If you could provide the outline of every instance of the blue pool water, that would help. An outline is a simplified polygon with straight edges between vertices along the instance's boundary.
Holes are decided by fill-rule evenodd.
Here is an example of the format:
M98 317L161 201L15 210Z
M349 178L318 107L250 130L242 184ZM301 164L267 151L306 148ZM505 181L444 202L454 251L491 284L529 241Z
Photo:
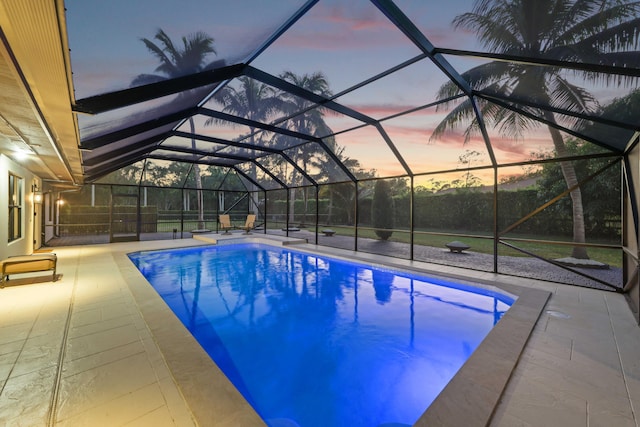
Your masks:
M306 427L408 425L415 422L454 375L513 302L508 296L481 289L387 269L258 244L235 244L129 254L130 258L217 364L264 420L271 426L285 425Z

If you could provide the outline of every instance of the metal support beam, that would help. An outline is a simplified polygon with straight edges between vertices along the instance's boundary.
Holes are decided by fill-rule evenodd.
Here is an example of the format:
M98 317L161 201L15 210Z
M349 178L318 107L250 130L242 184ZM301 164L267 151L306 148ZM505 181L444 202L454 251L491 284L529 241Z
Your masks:
M419 48L423 51L442 72L467 95L471 96L472 90L468 83L460 75L449 63L443 56L437 53L434 46L413 23L395 4L392 0L371 0L371 2Z
M243 125L250 127L264 130L292 137L303 140L313 141L316 142L320 140L319 138L306 134L279 127L253 120L202 107L198 111L199 114L217 119Z
M478 107L473 97L468 100L472 105L483 139L493 167L496 168L498 164L493 149L485 124L484 119L482 113Z
M433 50L433 54L445 54L455 56L473 57L526 65L537 66L556 67L594 73L601 73L605 74L636 77L640 77L640 69L632 66L614 65L608 65L601 63L606 60L606 55L601 55L596 58L602 62L597 64L573 61L560 60L538 56L536 57L529 57L510 54L505 54L490 52L484 52L465 50L442 48L438 47Z
M252 160L252 164L253 163L258 167L266 174L279 184L282 188L288 188L288 186L279 178L268 169L260 163L254 160Z
M242 64L235 64L180 77L174 78L135 87L77 100L71 109L75 112L90 114L96 114L159 98L165 96L186 91L221 82L241 75L246 65Z
M406 174L410 176L414 176L409 166L406 162L393 142L384 129L380 124L381 123L376 123L375 126L378 131L385 141L397 159L404 169Z
M234 166L233 165L233 170L234 168L235 172L241 175L246 179L249 181L259 189L263 191L267 190L262 186L255 180L243 171L238 168Z
M197 112L198 108L188 108L183 110L138 124L107 134L87 139L81 141L79 148L85 150L92 150L142 133L147 132L170 125L176 124L182 120L191 116ZM159 131L158 135L165 135L167 131Z
M105 163L110 163L122 156L126 154L132 155L133 154L143 155L157 148L159 141L166 139L170 134L166 133L139 141L133 144L117 148L118 149L110 150L100 155L87 158L83 160L83 166L86 168L90 168Z
M242 148L249 150L261 151L267 153L281 154L282 150L269 147L254 145L247 143L233 141L209 136L196 134L193 134L186 132L174 130L169 135L190 139L195 139L201 141L213 143L217 144ZM246 160L250 160L248 156Z
M283 152L279 154L286 160L306 179L313 185L318 185L316 181L292 159L285 153Z
M357 111L330 100L327 98L293 84L285 80L253 67L249 66L245 70L245 75L261 82L292 94L308 101L312 103L348 116L365 123L370 124L374 124L376 120Z
M415 217L415 201L414 176L410 176L410 202L409 217L410 239L410 255L409 259L413 261L414 259L414 239L415 223L414 225Z

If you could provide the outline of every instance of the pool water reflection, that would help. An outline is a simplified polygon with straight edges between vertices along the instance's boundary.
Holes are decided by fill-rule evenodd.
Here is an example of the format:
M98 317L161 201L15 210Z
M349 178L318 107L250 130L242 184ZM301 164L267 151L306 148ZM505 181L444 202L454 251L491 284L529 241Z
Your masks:
M396 271L259 244L238 244L129 254L130 258L226 375L268 424L300 426L378 426L386 423L413 424L454 375L513 302L509 296L486 290Z

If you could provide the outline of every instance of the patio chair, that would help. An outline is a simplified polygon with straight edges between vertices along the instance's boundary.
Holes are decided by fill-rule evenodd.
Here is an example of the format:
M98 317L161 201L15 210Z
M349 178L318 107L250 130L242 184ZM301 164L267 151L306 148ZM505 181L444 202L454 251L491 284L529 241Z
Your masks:
M250 230L252 230L255 226L256 215L254 214L249 214L244 225L245 226L237 227L245 231L244 235L245 234L250 234Z
M229 230L233 229L234 227L231 222L230 215L226 214L220 214L219 216L220 230L224 230L224 234L230 234Z

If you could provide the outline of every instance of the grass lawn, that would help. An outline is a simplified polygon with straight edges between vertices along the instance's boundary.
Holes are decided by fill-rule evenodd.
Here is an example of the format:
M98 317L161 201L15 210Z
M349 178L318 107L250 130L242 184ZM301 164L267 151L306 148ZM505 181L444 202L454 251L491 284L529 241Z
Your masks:
M414 236L414 244L435 247L445 247L445 244L458 239L468 244L474 252L493 254L494 248L493 239L489 238L458 237L453 234L424 234L417 232ZM565 258L570 256L572 247L568 245L560 245L537 242L507 241L508 243L544 258L549 259ZM588 252L591 259L616 267L622 267L622 250L596 247L589 247ZM500 244L498 247L499 255L504 256L529 257L529 255ZM410 232L394 232L389 240L399 242L410 243ZM354 236L354 228L348 227L330 226L337 234ZM370 229L359 229L358 237L378 239L374 231ZM521 238L540 239L532 236L517 236Z
M420 245L444 248L446 243L457 240L467 243L473 251L481 253L492 254L494 249L492 238L470 237L459 237L453 234L424 234L417 231L414 236L414 244ZM547 259L556 259L571 256L571 246L565 245L548 244L539 242L507 241L513 245ZM594 247L589 247L588 252L591 259L616 267L622 267L622 249L614 249ZM332 228L338 235L347 236L354 236L355 231L353 227L333 226L320 226L320 230L324 228ZM174 228L180 229L180 221L158 221L158 232L170 231ZM498 248L500 256L527 257L527 255L501 244ZM410 243L410 232L395 231L389 240L397 242ZM358 237L377 239L375 232L371 229L359 228ZM185 221L185 231L188 231L196 225L195 221ZM207 221L207 227L211 230L216 230L216 221ZM285 224L271 224L268 228L278 230L282 228ZM516 236L520 238L540 239L539 237L531 236ZM310 226L309 231L315 230Z

